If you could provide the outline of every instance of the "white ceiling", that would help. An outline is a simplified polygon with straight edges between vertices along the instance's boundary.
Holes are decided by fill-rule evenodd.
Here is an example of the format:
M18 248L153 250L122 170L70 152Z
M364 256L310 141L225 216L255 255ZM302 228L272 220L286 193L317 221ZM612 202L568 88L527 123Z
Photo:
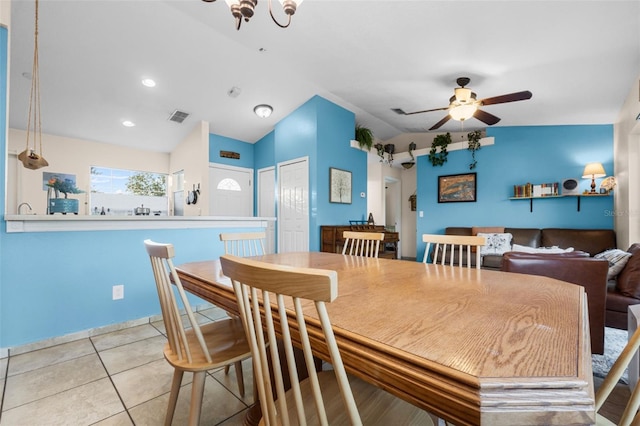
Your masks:
M413 111L447 106L458 76L468 76L479 99L525 90L533 92L532 100L484 107L486 111L503 118L497 126L615 123L623 103L640 71L640 1L490 1L306 0L299 8L290 27L282 30L269 20L266 0L260 0L254 17L238 31L224 0L208 3L198 0L165 1L123 0L40 0L40 75L43 129L45 133L168 152L202 119L211 123L210 132L253 143L272 130L273 126L316 93L356 113L356 121L371 128L378 139L386 140L402 133L425 131L444 116L443 111L410 116L398 116L391 108ZM31 72L33 54L34 0L12 0L10 76L10 127L25 130L30 83L22 74ZM260 102L274 106L274 114L268 119L258 119L251 110ZM166 121L175 108L191 114L182 125ZM157 85L153 90L140 85L143 77L155 78ZM452 120L439 131L461 131L460 123ZM465 131L484 126L473 118L465 123ZM234 85L242 90L236 99L226 94ZM136 122L135 128L124 128L121 123L125 118ZM280 12L280 4L274 0L274 12Z

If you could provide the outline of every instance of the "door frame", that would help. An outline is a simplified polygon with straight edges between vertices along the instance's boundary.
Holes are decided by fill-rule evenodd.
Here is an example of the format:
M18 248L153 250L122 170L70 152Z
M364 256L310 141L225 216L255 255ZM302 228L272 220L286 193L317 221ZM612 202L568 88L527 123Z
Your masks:
M276 217L277 217L278 205L277 183L276 166L271 166L263 168L257 170L256 187L257 196L256 199L256 215L260 217L264 217L264 213L260 210L261 200L264 195L262 185L261 177L263 173L273 172L274 181L273 183L274 193L271 197L274 201L274 216L267 216L273 218L273 220L268 221L268 225L266 230L267 236L266 244L270 247L272 242L273 244L274 253L276 251L277 243L277 235L278 229ZM270 241L270 228L276 228L273 232L274 238L275 241ZM265 250L270 254L271 250Z

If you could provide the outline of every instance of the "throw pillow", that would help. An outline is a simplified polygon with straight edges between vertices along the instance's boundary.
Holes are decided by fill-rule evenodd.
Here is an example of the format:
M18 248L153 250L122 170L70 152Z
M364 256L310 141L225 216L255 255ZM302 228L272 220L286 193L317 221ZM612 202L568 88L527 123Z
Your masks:
M609 263L609 268L607 278L609 280L614 279L622 270L627 263L630 257L631 257L631 253L618 249L612 249L595 255L594 258L607 260Z
M480 234L480 233L485 234L491 234L504 233L504 227L490 227L484 226L486 227L473 226L471 235L476 236ZM474 253L476 252L476 247L474 246L471 251Z
M632 254L627 263L618 276L616 287L623 295L640 299L640 243L634 243L627 251Z
M572 252L575 250L571 247L564 249L557 247L559 246L545 247L540 247L536 248L532 247L515 244L512 245L511 251L523 252L528 253L537 253L556 254Z
M486 242L484 246L482 246L480 252L481 256L490 255L501 255L506 252L511 250L511 246L512 234L508 233L482 233L480 232L476 235L485 237Z

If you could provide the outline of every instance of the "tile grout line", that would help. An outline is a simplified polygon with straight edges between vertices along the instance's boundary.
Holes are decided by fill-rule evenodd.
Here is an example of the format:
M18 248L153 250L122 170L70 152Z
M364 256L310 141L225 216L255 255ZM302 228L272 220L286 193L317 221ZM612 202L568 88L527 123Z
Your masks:
M95 346L94 342L89 337L89 340L97 355L103 368L121 403L123 408L133 425L136 424L131 415L124 401L113 380L100 355L100 353ZM104 418L100 421L105 420Z
M3 410L4 406L4 398L5 398L8 379L9 364L11 360L10 353L9 351L9 355L7 358L7 362L5 371L4 376L4 381L2 389L2 398L0 398L0 423L2 419Z

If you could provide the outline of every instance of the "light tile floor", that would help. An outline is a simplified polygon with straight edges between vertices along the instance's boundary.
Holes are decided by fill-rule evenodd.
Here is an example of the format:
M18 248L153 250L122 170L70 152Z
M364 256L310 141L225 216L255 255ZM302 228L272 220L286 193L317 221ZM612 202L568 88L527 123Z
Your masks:
M0 425L98 425L102 426L123 425L163 425L166 412L173 370L163 357L163 348L166 341L163 322L159 321L12 356L0 360L0 392L1 408ZM207 375L200 425L242 426L247 409L253 401L251 359L243 363L245 387L245 397L239 396L234 367L226 376L223 369L213 370ZM173 424L182 425L187 423L192 375L185 373ZM215 307L195 313L199 323L211 322L226 316L224 311Z

